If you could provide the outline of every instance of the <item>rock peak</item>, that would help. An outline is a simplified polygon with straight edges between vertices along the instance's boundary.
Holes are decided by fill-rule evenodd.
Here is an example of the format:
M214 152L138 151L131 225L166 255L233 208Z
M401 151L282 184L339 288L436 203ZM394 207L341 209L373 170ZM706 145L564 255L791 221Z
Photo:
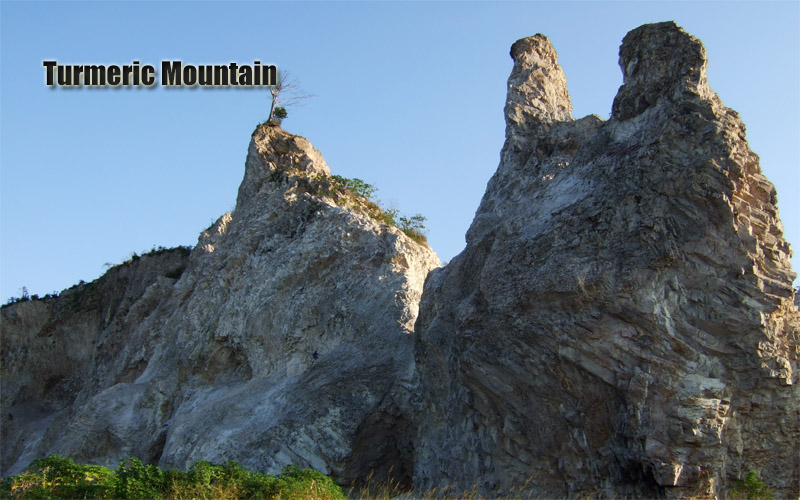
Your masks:
M516 142L524 142L532 135L536 135L538 130L548 123L572 120L572 107L566 84L566 78L557 61L557 53L546 36L539 34L516 41L512 46L510 54L515 63L508 81L507 101L505 106L506 124L506 138Z
M512 46L510 52L511 57L515 61L526 53L536 51L541 58L550 58L553 65L557 64L557 55L547 36L540 33L535 35L517 40Z
M623 73L623 83L614 101L612 114L616 118L624 120L637 116L664 98L675 101L685 94L708 97L712 94L708 86L706 75L707 61L704 47L700 41L686 32L672 21L644 25L629 32L624 38L620 50L619 63Z
M249 202L259 193L263 194L282 187L269 181L277 171L292 171L304 176L315 177L329 177L331 172L321 153L304 137L292 134L270 123L258 125L252 135L245 164L245 174L237 195L237 210Z

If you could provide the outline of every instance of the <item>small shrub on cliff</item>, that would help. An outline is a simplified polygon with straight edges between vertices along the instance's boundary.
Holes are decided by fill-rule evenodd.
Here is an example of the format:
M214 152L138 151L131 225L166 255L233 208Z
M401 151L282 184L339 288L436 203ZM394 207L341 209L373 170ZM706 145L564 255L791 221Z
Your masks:
M273 114L273 118L275 119L282 120L288 117L288 113L286 109L283 107L276 107Z
M369 184L358 178L346 178L338 175L334 175L330 177L343 188L367 199L371 199L377 190L374 185Z
M424 233L425 229L424 223L427 218L419 214L417 214L408 218L400 216L400 224L398 227L408 236L419 243L427 244L427 239Z
M380 223L395 226L416 242L427 245L424 222L426 218L419 214L408 217L401 216L397 210L392 208L383 208L373 197L378 190L375 186L357 178L347 178L339 175L310 177L302 169L296 168L272 170L269 175L269 182L282 183L290 178L308 192L320 197L324 196L332 198L337 205L347 207L362 212Z
M752 470L747 473L742 481L738 481L733 488L732 493L732 498L738 499L757 500L771 500L774 498L772 493L768 490L765 484L759 478L759 474Z
M419 214L409 217L401 216L398 210L391 208L381 208L373 198L378 189L373 185L369 184L358 178L347 178L337 175L331 176L333 188L333 198L338 204L342 191L348 192L364 199L360 206L365 213L379 222L397 227L416 242L427 245L427 239L424 233L426 229L424 225L425 217Z
M29 295L27 287L23 286L21 289L21 297L10 297L5 305L9 305L21 302L32 300L31 296Z

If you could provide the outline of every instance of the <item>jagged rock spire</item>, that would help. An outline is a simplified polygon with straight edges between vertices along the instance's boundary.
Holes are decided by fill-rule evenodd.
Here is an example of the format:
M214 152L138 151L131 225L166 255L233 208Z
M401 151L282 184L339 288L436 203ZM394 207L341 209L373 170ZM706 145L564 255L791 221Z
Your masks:
M549 124L555 122L572 120L572 106L567 89L566 78L557 61L557 53L546 36L539 34L521 39L512 45L510 54L515 63L508 80L507 98L505 107L507 147L524 149L529 140Z
M676 99L686 92L707 97L713 95L708 86L706 75L707 61L704 47L701 42L671 21L644 25L629 32L624 38L620 51L619 63L623 73L624 81L613 103L612 117L622 120L629 119L642 113L661 99Z

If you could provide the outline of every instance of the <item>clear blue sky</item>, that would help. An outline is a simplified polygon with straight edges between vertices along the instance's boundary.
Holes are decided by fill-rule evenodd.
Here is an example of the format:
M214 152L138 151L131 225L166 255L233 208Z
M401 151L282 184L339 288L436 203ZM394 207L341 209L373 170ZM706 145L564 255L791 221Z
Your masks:
M673 20L704 42L710 61L708 79L725 104L742 114L751 148L760 155L762 169L778 189L780 212L789 242L800 252L800 2L781 2L401 2L395 3L339 2L42 2L0 1L0 301L20 294L21 286L41 295L100 277L107 262L115 264L155 246L194 245L200 232L234 205L250 134L266 116L269 102L265 90L153 89L55 90L45 87L43 59L79 64L125 64L135 60L156 65L162 60L179 59L187 63L266 62L290 71L315 98L292 110L283 128L308 138L323 154L334 173L376 184L380 200L409 214L422 213L428 217L429 241L444 261L463 250L465 232L498 161L504 134L503 110L506 80L512 64L508 51L514 40L541 32L551 38L566 73L576 118L593 113L607 119L622 76L617 63L619 43L628 31L644 23Z

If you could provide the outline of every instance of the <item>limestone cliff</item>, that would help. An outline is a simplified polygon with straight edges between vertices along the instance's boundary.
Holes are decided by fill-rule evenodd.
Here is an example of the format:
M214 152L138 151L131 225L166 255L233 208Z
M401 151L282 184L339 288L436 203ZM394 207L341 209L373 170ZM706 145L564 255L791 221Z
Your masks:
M744 127L736 113L725 107L706 82L706 55L700 42L670 22L636 28L625 37L619 55L624 78L608 122L594 116L573 120L566 81L550 42L541 34L517 41L510 50L515 64L508 82L506 140L497 171L490 181L467 237L466 250L427 279L416 327L416 356L420 401L413 409L416 426L414 477L418 490L447 484L492 495L524 488L536 497L609 496L727 496L734 482L754 468L777 496L796 498L800 493L800 395L797 387L800 320L793 298L790 250L778 219L775 188L761 175L757 157L747 146Z
M168 467L184 468L199 460L236 460L256 470L276 472L289 463L318 469L345 481L383 464L408 463L408 450L394 441L387 426L403 425L393 420L374 418L393 405L392 396L411 379L413 367L412 331L425 276L440 263L432 250L411 240L398 229L377 222L358 207L367 201L336 189L325 161L306 139L263 124L253 134L235 209L203 232L193 252L161 252L112 269L95 282L74 288L55 299L22 302L2 309L2 474L17 473L34 459L53 452L90 462L114 465L122 457L133 456Z

